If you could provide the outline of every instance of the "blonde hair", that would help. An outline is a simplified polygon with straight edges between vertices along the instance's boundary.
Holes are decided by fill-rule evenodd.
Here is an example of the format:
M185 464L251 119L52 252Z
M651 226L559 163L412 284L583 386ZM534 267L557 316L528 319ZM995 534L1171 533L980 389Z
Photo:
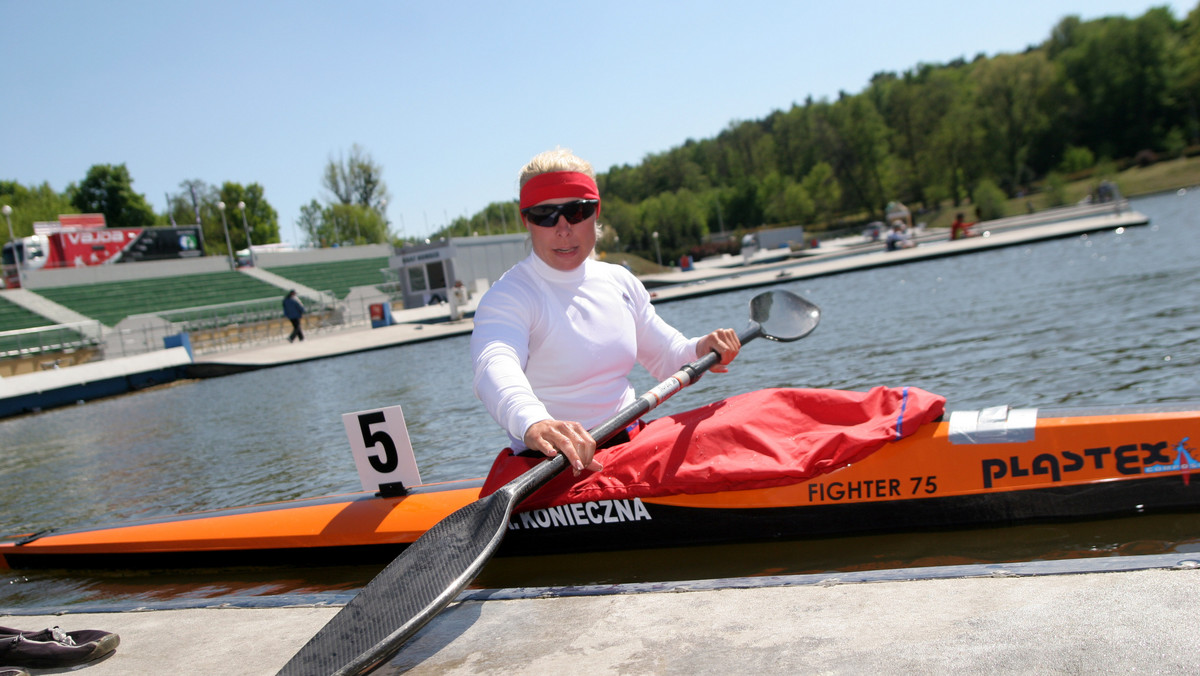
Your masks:
M595 180L595 173L590 163L577 156L569 149L557 147L554 149L540 153L532 158L521 170L519 176L519 187L523 187L531 179L540 174L557 171L573 171L583 173Z

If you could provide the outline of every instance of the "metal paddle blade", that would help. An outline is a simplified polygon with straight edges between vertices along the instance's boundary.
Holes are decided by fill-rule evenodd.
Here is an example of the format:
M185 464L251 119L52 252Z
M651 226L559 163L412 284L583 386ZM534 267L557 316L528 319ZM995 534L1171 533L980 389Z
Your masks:
M767 339L782 342L790 342L805 337L817 327L820 319L820 310L816 305L793 293L786 291L772 291L756 295L750 302L750 319L761 327L762 336Z
M279 676L351 675L366 674L390 660L407 640L447 605L480 571L502 540L508 519L518 499L509 491L502 490L455 511L425 533L373 579L340 611L278 672Z

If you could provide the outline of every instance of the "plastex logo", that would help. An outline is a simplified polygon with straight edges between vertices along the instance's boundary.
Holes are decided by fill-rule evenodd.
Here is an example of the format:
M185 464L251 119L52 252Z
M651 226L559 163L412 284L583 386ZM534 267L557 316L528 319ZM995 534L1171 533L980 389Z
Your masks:
M1189 472L1200 471L1200 462L1196 462L1197 452L1186 445L1191 437L1185 437L1172 447L1168 441L1131 443L1112 446L1100 446L1082 449L1040 453L1030 459L1027 455L987 458L981 461L983 488L991 488L1002 483L1010 484L1029 476L1048 475L1050 481L1056 483L1076 472L1089 471L1115 475L1135 476L1154 473L1184 472L1185 482Z
M1195 460L1192 454L1196 451L1186 445L1191 437L1185 437L1174 447L1175 457L1174 461L1169 464L1161 464L1144 467L1143 471L1146 473L1154 473L1174 471L1193 470L1200 470L1200 463Z

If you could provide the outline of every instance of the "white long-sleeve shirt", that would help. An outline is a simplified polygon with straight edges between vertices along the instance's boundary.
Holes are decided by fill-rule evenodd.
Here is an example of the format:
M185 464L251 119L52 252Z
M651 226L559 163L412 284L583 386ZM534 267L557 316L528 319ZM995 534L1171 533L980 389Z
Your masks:
M509 436L514 449L524 449L523 434L533 423L549 419L578 421L588 429L606 420L637 398L628 376L636 362L642 364L656 380L663 380L696 357L697 338L688 339L658 316L643 285L624 267L591 260L571 271L558 271L533 254L506 272L485 294L477 307L471 341L475 393Z

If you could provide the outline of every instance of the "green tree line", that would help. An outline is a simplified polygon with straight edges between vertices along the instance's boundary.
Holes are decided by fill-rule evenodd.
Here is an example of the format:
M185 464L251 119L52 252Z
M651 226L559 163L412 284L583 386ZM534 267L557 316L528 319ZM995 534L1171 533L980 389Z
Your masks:
M1180 155L1200 142L1200 6L1178 21L1166 7L1151 9L1138 18L1108 17L1084 22L1076 15L1061 19L1043 42L1018 53L918 65L903 72L880 72L857 94L841 92L835 100L807 100L753 121L735 121L711 139L685 141L682 145L644 158L639 165L614 166L597 178L605 203L601 217L608 230L600 245L652 257L655 231L664 254L674 258L711 236L769 225L802 224L817 232L883 218L887 203L898 200L917 210L972 202L993 218L1005 198L1061 184L1065 177L1096 166ZM518 230L515 203L503 202L449 225L440 236Z
M108 227L144 227L168 225L201 225L206 254L227 256L230 248L239 251L251 244L280 242L277 210L266 200L264 188L259 183L242 184L229 181L214 186L196 178L180 182L178 191L166 195L167 210L156 214L144 195L133 190L133 179L125 164L94 164L82 180L57 193L48 183L29 187L14 181L0 181L0 202L13 208L10 218L15 237L32 235L34 222L55 222L61 214L102 213ZM298 225L310 244L324 246L391 242L392 238L385 215L388 195L381 168L359 145L353 145L348 156L329 159L322 175L322 184L328 193L323 203L315 199L301 209Z

